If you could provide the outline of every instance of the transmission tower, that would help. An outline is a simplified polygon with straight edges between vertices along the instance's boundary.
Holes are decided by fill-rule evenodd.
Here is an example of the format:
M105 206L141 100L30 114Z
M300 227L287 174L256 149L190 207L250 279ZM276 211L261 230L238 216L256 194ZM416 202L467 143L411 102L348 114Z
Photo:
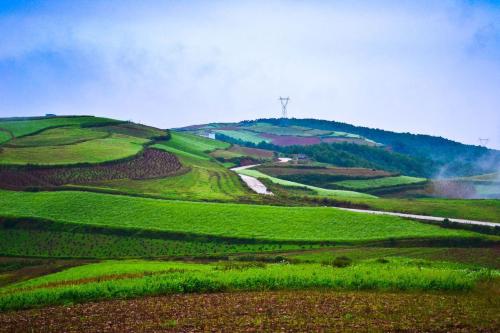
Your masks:
M287 107L288 103L290 100L290 98L288 97L285 98L280 96L279 99L281 103L282 109L282 118L287 118Z
M486 146L489 142L489 138L479 138L480 145L486 147Z

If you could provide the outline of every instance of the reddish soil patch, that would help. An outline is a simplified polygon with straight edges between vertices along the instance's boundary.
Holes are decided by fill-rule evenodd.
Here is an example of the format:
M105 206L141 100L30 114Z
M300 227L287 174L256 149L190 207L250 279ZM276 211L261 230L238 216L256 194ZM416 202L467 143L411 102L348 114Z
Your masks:
M437 196L451 198L475 198L476 194L475 188L473 184L467 182L455 181L440 181L436 180L431 183L429 190L432 194Z
M372 293L357 292L343 293L311 291L302 292L260 292L176 295L128 300L120 300L6 313L0 315L0 332L197 332L278 332L334 331L403 332L499 332L500 324L497 314L500 309L499 301L494 295L481 296L468 294L456 295L434 294Z
M301 145L312 145L321 143L321 139L317 137L310 137L288 136L283 136L266 133L262 133L261 136L272 140L272 144L280 146Z
M114 162L96 165L71 167L35 167L31 166L19 167L4 166L0 167L0 187L10 189L22 189L28 187L43 187L58 186L66 184L83 184L106 180L119 179L144 179L164 177L179 173L183 167L175 155L156 149L147 149L142 153L131 160Z

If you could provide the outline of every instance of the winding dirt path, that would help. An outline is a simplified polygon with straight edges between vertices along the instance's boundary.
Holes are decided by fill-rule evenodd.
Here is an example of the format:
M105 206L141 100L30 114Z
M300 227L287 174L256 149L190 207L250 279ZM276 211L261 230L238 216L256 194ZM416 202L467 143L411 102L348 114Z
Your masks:
M270 195L274 195L272 192L268 191L267 187L255 177L239 174L237 171L246 169L251 168L256 166L258 165L246 165L248 166L244 166L232 168L229 170L236 172L239 176L247 185L250 188L255 192L259 194Z
M441 217L421 215L393 212L379 211L359 209L336 207L336 208L348 211L364 213L368 214L385 215L397 216L407 218L421 220L442 222L446 217ZM451 218L447 218L450 222L466 224L480 225L484 226L495 227L500 227L500 223L481 221L461 219Z

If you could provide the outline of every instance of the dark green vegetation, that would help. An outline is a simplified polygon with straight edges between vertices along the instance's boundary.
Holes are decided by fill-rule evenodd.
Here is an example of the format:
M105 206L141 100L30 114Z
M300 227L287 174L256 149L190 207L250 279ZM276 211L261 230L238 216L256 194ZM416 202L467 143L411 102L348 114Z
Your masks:
M221 140L238 144L257 145L262 148L285 152L304 153L321 161L340 166L351 166L375 168L399 172L410 176L431 177L438 174L442 176L469 175L497 172L500 161L500 152L476 146L466 145L439 137L406 133L398 133L377 129L355 126L339 122L311 119L287 119L285 124L281 119L260 119L253 121L246 121L230 124L209 124L204 126L188 127L183 130L199 133L212 132Z

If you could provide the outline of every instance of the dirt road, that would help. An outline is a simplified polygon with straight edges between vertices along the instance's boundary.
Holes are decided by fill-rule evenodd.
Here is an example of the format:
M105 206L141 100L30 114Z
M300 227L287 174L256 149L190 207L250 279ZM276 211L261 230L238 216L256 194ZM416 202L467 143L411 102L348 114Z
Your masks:
M369 210L356 209L335 207L336 208L348 211L364 213L371 214L377 214L397 216L407 218L421 220L434 221L441 222L446 218L442 217L429 216L410 214L394 212L390 212ZM470 220L451 218L447 218L450 222L466 224L480 225L494 227L500 227L500 223Z
M238 173L239 176L247 185L250 188L255 192L259 194L269 195L273 195L273 193L267 190L267 187L255 177L244 175ZM251 168L258 165L247 165L249 166L245 166L233 168L231 170L235 172L246 169Z

